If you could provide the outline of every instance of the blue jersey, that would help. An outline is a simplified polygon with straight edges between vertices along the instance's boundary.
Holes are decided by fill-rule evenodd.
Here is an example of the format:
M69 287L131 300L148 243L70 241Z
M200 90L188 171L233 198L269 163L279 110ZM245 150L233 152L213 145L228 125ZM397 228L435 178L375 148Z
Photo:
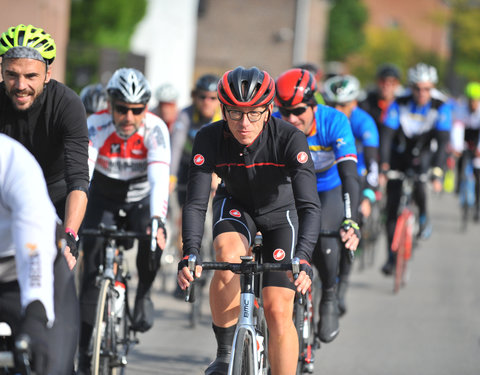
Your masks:
M379 148L379 135L377 127L373 117L364 110L358 107L356 107L352 112L349 119L354 137L355 137L358 161L357 168L359 175L363 176L367 173L367 169L363 154L363 147L370 147Z
M342 113L330 107L318 104L315 114L315 123L311 133L307 138L309 148L314 164L317 180L317 192L327 191L341 185L341 181L336 164L345 160L350 160L357 161L357 155L355 145L355 141L348 118ZM276 112L274 117L281 117L280 113Z

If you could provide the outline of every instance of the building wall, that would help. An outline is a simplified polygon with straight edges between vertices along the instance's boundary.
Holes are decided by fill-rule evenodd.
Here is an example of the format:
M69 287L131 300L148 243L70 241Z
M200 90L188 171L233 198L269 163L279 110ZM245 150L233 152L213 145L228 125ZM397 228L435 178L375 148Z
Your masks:
M52 78L62 82L65 80L66 57L66 48L68 43L69 33L70 11L70 0L22 0L18 1L8 0L0 0L0 9L8 10L8 14L4 13L4 17L0 17L0 33L2 33L10 27L22 23L27 25L30 24L43 29L52 36L55 41L57 51L56 58L52 66Z
M204 0L200 3L203 9L198 20L195 68L195 76L210 72L221 74L240 65L247 67L256 66L276 76L296 63L308 60L319 64L323 59L323 52L327 3L325 0ZM304 37L296 39L296 30L300 31L301 26L306 31ZM297 9L303 9L301 17L297 20Z
M438 18L439 13L447 13L448 9L443 0L363 0L369 9L370 17L369 24L382 28L399 28L405 31L415 42L419 46L426 50L434 52L444 57L449 56L448 30L446 26L438 23L434 18Z

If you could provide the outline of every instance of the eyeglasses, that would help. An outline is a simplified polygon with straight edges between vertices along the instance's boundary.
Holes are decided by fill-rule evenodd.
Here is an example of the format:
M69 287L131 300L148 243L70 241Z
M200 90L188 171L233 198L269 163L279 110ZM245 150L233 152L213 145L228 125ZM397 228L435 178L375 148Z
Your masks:
M414 91L418 91L419 92L424 91L428 92L432 90L432 87L420 87L416 85L414 85L413 88Z
M259 121L263 113L265 113L268 109L267 107L265 110L261 111L256 111L244 112L236 110L232 110L226 109L226 110L229 114L230 118L235 121L239 121L243 119L243 115L246 115L249 120L249 121L254 122Z
M288 117L292 114L296 116L302 115L306 110L307 110L308 106L301 106L303 107L299 107L291 109L287 109L283 107L279 107L279 111L283 117Z
M117 104L115 104L114 107L115 111L121 114L126 114L129 112L127 111L132 111L133 115L139 115L145 110L146 106L136 108L132 108Z
M213 96L201 94L197 94L197 96L200 100L204 100L208 99L212 101L216 100L217 98L217 96L211 95Z

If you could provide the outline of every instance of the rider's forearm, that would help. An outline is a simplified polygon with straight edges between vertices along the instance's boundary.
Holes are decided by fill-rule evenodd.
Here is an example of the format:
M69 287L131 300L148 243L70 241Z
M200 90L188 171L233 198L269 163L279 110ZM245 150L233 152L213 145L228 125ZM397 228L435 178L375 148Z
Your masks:
M73 190L67 195L65 211L65 216L64 227L71 229L77 233L83 220L85 213L88 200L87 195L84 191L80 190Z
M360 190L359 181L356 164L353 160L346 160L341 162L337 165L339 174L342 182L342 195L344 202L345 208L345 212L344 216L353 220L357 221L358 212L357 208L359 205L359 196Z

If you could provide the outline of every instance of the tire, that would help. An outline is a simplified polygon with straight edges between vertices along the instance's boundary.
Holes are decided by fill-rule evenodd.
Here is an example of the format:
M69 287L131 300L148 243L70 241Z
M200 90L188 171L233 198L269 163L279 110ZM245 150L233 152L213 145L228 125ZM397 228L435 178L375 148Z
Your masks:
M313 356L315 336L314 327L313 297L310 292L304 296L304 304L301 306L297 299L294 308L294 323L297 330L299 345L299 355L296 373L298 375L306 373L313 373Z
M112 337L114 333L113 328L107 313L113 302L111 296L110 289L111 281L108 279L104 279L101 284L100 291L97 302L96 317L92 335L93 350L92 351L92 375L111 375L112 373L110 365L110 356L106 355L102 355L102 352L110 352L113 348Z
M305 305L300 304L297 299L294 306L294 324L297 331L299 347L299 356L298 358L296 374L299 375L303 373L303 358L305 343L303 336L303 331L305 316Z
M267 324L264 313L263 307L259 307L256 311L257 321L257 328L260 335L264 338L263 347L264 348L263 353L258 353L263 355L263 361L262 368L260 374L265 375L270 374L270 368L268 358L268 331Z
M397 248L396 253L396 261L394 281L394 293L397 293L402 286L403 286L406 263L405 255L407 242L412 240L407 238L408 234L409 235L407 226L408 224L408 218L406 214L402 213L402 215L398 218L397 222L397 226L395 229L395 234L399 236Z
M234 343L234 358L232 368L232 375L252 375L256 372L254 372L253 344L254 346L252 334L248 330L244 328L240 328L237 334L236 340Z

